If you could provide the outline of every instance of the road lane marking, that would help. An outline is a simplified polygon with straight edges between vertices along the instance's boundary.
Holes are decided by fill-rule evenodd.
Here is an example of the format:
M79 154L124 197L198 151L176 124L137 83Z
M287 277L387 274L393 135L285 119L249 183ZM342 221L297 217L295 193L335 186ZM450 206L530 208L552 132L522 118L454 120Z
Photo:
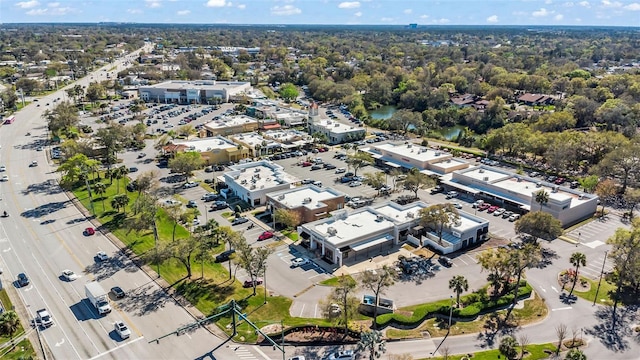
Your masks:
M558 290L553 286L551 286L551 289L555 291L557 294L558 292Z
M265 359L267 360L271 360L272 359L268 356L258 348L257 347L253 347L253 349Z
M566 307L564 307L551 309L551 311L556 311L569 310L573 308L570 306Z
M143 339L144 338L143 336L138 338L137 338L134 340L126 342L125 343L110 349L91 358L88 360L93 360L97 359L114 351L134 343L138 341Z

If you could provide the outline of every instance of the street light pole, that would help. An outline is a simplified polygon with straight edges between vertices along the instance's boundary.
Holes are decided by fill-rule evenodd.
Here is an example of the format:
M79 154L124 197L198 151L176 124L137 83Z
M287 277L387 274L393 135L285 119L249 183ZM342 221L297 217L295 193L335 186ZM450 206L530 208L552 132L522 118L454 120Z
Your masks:
M448 325L448 334L450 331L452 319L453 301L453 295L450 295L450 311Z
M601 272L599 278L599 280L596 292L592 306L593 306L597 303L596 302L601 284L601 282L607 257L608 251L605 251Z
M267 304L267 291L266 274L266 266L265 264L263 273L264 287L264 304Z

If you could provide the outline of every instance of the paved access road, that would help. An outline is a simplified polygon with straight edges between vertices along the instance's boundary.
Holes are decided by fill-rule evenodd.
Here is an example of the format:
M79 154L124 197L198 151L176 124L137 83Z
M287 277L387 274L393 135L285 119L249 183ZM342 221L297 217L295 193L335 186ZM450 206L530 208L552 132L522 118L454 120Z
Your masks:
M55 323L52 327L41 331L41 339L56 359L138 358L143 359L208 358L230 359L237 358L233 351L225 346L210 354L222 341L202 328L180 336L172 336L151 344L147 343L193 321L191 316L125 256L121 255L110 241L99 233L89 237L83 235L83 229L90 225L65 194L57 187L55 165L48 162L47 151L37 151L35 147L46 142L46 125L40 114L47 108L46 103L54 104L53 99L63 98L63 89L43 98L16 114L17 122L0 127L0 164L7 166L8 181L0 183L1 211L7 210L11 217L0 219L0 259L4 271L2 278L4 286L14 286L17 273L25 272L32 282L27 286L17 289L18 296L32 319L38 309L46 308L51 314ZM112 302L115 311L100 318L85 297L84 284L92 280L98 280L107 290L116 284L128 292L127 298ZM132 331L131 339L122 341L112 328L115 321L124 321ZM81 277L70 283L63 280L60 273L69 268ZM105 251L109 256L109 261L99 262L94 257L97 251ZM75 83L85 86L103 69L99 70ZM109 69L115 66L121 71L125 58L104 68ZM39 161L37 167L28 167L33 160Z

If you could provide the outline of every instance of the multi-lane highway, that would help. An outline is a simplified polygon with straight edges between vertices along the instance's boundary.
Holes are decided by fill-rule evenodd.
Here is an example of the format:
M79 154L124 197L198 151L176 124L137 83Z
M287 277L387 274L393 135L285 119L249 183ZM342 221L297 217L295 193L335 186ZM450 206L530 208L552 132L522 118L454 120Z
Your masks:
M41 116L45 109L55 106L54 99L64 99L64 88L55 93L39 99L16 114L16 122L0 126L0 164L6 166L7 181L0 183L0 213L6 210L10 216L0 219L0 265L5 271L1 274L3 286L16 286L15 280L18 273L25 272L32 282L27 286L15 289L20 299L13 300L23 304L30 318L27 322L33 319L38 309L45 308L51 313L55 325L40 332L41 339L55 359L168 359L189 358L230 359L235 357L230 349L223 347L210 354L223 341L203 329L179 336L172 336L150 344L150 340L157 338L193 321L193 317L169 296L154 281L127 258L119 253L117 247L103 235L83 236L83 229L90 225L68 196L57 185L56 165L49 161L47 148L38 152L37 147L45 143L47 135L46 123ZM98 280L107 291L114 286L119 286L127 292L127 297L119 300L112 299L113 312L101 318L86 298L84 284L93 280ZM120 71L135 53L97 70L75 83L86 87L94 78L98 81L105 71ZM122 340L114 330L115 321L123 321L132 331L130 339ZM61 271L69 268L81 277L70 282L62 280ZM94 257L98 251L105 251L110 257L108 261L100 262ZM28 166L35 159L39 166Z

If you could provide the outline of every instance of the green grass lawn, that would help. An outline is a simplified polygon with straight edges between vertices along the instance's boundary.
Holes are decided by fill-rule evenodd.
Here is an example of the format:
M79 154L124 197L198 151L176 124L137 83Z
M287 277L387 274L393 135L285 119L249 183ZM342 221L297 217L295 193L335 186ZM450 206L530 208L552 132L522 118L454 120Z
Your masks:
M603 279L600 288L598 292L598 300L595 302L602 305L613 305L613 302L608 294L615 292L615 285L612 284ZM593 302L596 297L596 292L598 285L598 280L593 280L580 276L580 279L586 280L590 285L590 289L585 292L580 292L574 289L574 294L579 297L589 301L593 303ZM568 287L569 289L571 285L569 283Z
M330 286L332 286L333 287L338 285L339 283L340 277L333 277L320 282L321 285ZM347 277L349 281L355 282L355 281L351 276L347 275L345 275L346 279Z
M544 351L553 351L557 348L553 344L549 343L544 344L531 344L526 346L525 349L528 353L522 358L526 360L536 360L549 358L549 354ZM470 360L489 360L502 359L504 358L497 349L492 350L482 351L473 353ZM466 358L466 355L449 355L447 359L450 360L461 360L462 358ZM434 357L432 358L425 358L424 360L428 359L439 360L444 360L444 357ZM519 346L517 351L520 351Z
M295 231L284 231L283 234L290 239L295 242L296 241L299 239L299 234Z
M36 358L36 353L28 339L24 339L18 343L10 352L8 348L0 349L0 358L13 360L15 359ZM0 290L0 299L5 309L11 309L13 306L5 289ZM13 336L15 338L24 334L25 330L21 323ZM0 335L0 344L4 344L12 339L4 335Z

